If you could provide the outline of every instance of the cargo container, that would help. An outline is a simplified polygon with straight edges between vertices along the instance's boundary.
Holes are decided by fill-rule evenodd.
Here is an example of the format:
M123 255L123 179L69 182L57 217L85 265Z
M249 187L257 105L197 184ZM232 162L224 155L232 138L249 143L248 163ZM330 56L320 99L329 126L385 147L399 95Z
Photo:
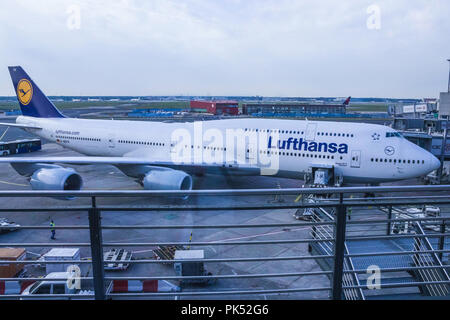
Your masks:
M20 261L25 260L26 256L26 250L23 248L0 248L0 278L12 278L16 275L23 270L24 266L23 264L8 263L4 263L3 261Z
M80 260L80 248L52 248L48 253L44 254L44 261L54 261L75 260ZM60 263L50 263L46 264L46 273L48 274L54 272L66 272L69 266L74 265L71 261L66 263L62 262Z

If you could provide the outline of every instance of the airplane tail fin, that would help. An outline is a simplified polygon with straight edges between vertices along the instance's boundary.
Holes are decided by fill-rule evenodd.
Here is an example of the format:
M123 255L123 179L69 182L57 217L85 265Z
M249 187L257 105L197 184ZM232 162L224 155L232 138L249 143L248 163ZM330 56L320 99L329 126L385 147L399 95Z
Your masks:
M8 67L16 94L19 102L22 113L25 116L44 118L62 118L64 117L49 99L45 95L23 69L19 66L12 66Z

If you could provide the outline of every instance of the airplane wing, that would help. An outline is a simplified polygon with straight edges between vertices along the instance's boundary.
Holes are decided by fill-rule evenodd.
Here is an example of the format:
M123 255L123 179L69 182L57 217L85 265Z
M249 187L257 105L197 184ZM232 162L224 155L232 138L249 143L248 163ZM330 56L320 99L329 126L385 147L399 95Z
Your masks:
M60 163L58 164L79 165L106 164L118 166L137 165L147 165L151 166L156 170L160 167L172 168L189 172L198 169L206 173L222 173L227 172L232 173L237 173L240 175L251 175L260 174L260 169L258 166L244 163L245 164L233 163L228 164L204 163L178 163L165 160L160 160L141 157L109 157L87 156L63 157L0 157L0 163L23 164L45 163L49 164Z
M73 157L6 157L0 158L0 163L60 163L76 165L95 164L107 164L116 165L125 164L156 165L174 165L173 162L154 160L156 159L137 158L131 157L112 157L90 156L75 156Z
M31 125L24 124L8 123L0 123L0 126L17 127L20 128L39 129L41 129L43 128Z

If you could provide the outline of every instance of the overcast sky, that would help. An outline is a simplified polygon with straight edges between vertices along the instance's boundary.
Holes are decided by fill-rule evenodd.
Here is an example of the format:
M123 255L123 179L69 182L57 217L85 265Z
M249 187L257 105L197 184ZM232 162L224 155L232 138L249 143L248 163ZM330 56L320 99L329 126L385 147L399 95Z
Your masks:
M335 96L376 97L435 97L447 88L450 51L450 0L396 0L376 1L354 0L345 1L325 0L184 0L180 1L160 0L97 0L93 1L33 0L6 0L1 3L0 20L0 95L15 95L6 66L21 64L47 95L252 95L275 96Z

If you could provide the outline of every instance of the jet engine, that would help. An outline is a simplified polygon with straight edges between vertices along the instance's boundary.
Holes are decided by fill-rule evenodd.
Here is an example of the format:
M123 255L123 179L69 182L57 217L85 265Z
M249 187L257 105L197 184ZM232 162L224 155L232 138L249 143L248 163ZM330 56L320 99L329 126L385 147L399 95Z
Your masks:
M83 185L83 180L79 174L74 169L61 167L55 164L41 163L27 163L11 163L11 165L19 174L28 178L32 189L35 190L71 190L75 191L80 190ZM54 197L57 199L69 200L74 198L72 197Z
M70 168L64 168L56 165L53 167L45 168L41 168L37 170L32 174L30 178L30 182L32 189L37 190L79 190L82 188L83 182L81 177L74 169Z
M156 169L150 171L143 177L142 182L144 189L149 190L191 190L193 185L192 181L192 177L186 173L182 171L170 169L160 170Z

